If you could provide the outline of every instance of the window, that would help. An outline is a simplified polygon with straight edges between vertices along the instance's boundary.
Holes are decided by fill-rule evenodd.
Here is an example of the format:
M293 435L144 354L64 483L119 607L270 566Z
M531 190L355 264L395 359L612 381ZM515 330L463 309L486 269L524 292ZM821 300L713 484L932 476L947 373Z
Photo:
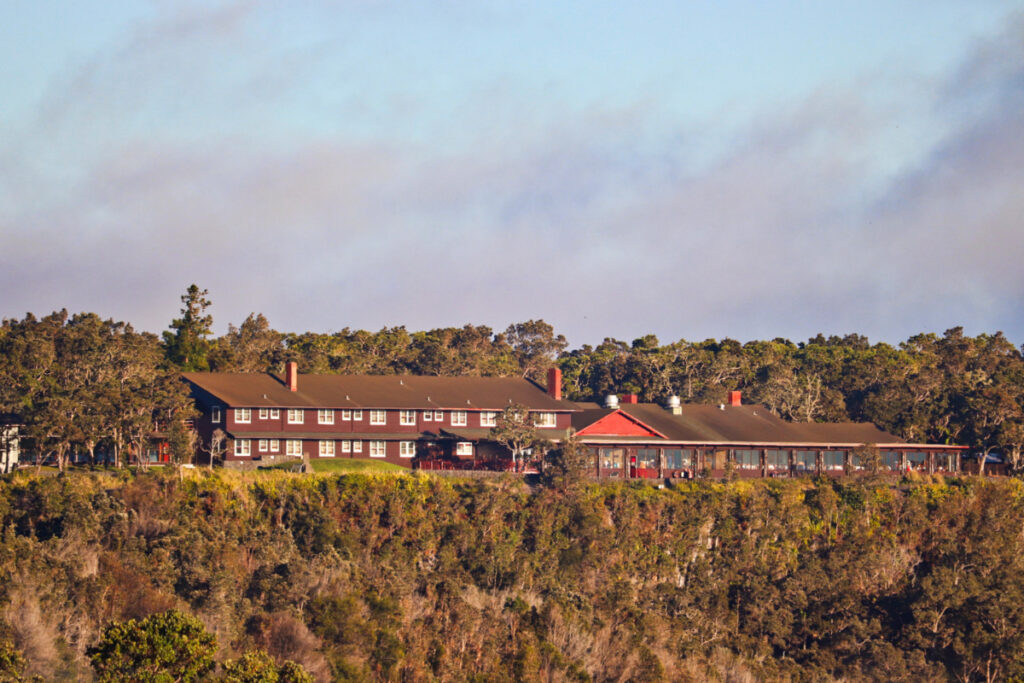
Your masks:
M237 439L234 443L234 455L239 456L251 456L251 442L247 439Z
M211 418L210 416L211 423L221 423L221 407L212 407L211 410Z
M269 415L270 419L279 419L280 417L280 409L276 408L272 408L269 412L270 413Z
M264 439L260 439L258 442L258 452L264 453L268 451L268 440Z
M651 469L657 469L658 465L657 462L658 450L650 448L649 449L641 448L637 450L637 457L636 464L638 468Z
M497 413L493 411L484 411L480 413L480 427L495 427L496 425Z
M766 449L765 454L766 469L771 470L788 470L789 466L789 462L788 451L776 449Z
M386 453L385 446L385 441L371 440L369 443L369 454L371 458L384 458Z
M927 453L920 451L908 452L907 457L908 465L915 470L927 470Z
M239 408L235 410L235 422L241 424L246 424L251 422L251 409L245 408Z
M288 409L287 414L287 422L290 424L304 424L304 415L303 410L299 409Z
M405 426L416 425L416 411L412 410L400 410L400 424Z
M352 417L353 421L360 421L364 418L362 414L363 412L361 409L357 409L352 411Z
M892 471L900 471L902 467L902 456L898 451L886 450L881 452L882 461L885 467Z
M555 413L549 412L534 413L534 426L547 428L548 427L556 427L556 417Z
M825 451L823 454L823 468L826 470L836 471L844 469L846 451Z
M352 440L352 453L363 453L363 442L360 440Z
M341 419L344 421L351 421L352 417L352 410L341 410Z
M760 451L756 449L736 449L734 452L734 461L737 468L747 470L760 469Z
M343 440L341 443L341 453L351 453L352 447L352 442L349 440Z
M472 442L458 442L456 446L456 456L473 456L473 446Z
M444 418L444 414L443 411L439 411L435 410L434 412L433 410L433 417L434 421L438 422L442 422Z
M386 411L382 410L369 410L370 414L369 421L371 425L382 425L386 424Z
M466 426L467 422L467 415L466 411L458 411L451 411L451 426Z
M286 454L290 456L302 456L302 444L301 440L286 440Z
M334 424L334 411L331 409L318 409L318 424L327 425Z
M432 421L433 419L433 411L425 410L427 411L423 411L423 421L428 422Z
M794 461L795 469L800 472L814 472L817 468L817 452L809 450L794 451Z
M264 420L269 419L269 408L260 408L259 411L259 416L258 414L259 419Z
M622 465L622 460L624 452L621 448L602 448L599 450L600 466L601 469L621 469Z
M335 442L332 440L319 440L319 457L335 457Z
M270 452L274 453L279 452L280 448L280 444L278 439L271 439L269 444Z
M405 458L410 458L415 456L415 441L401 441L399 444L399 456Z

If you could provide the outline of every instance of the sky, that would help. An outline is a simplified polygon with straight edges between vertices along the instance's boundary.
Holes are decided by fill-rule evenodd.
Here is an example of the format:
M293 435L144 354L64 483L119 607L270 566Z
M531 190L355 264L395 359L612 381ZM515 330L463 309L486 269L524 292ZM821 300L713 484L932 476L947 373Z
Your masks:
M255 311L276 329L290 332L487 325L499 331L515 322L543 318L575 346L656 334L662 342L731 337L740 341L855 333L891 343L961 325L968 334L1003 332L1018 345L1024 336L1024 0L936 0L645 2L490 0L278 2L6 0L0 3L0 319L86 310L158 333L179 313L181 295L192 282L208 290L218 335Z

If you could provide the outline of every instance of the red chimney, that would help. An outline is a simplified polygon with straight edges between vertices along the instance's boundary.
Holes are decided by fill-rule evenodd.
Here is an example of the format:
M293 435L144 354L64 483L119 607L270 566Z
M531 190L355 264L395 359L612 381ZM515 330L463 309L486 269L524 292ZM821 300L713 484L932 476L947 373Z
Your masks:
M742 402L741 399L741 391L730 391L729 396L730 406L740 406Z
M562 374L560 369L556 367L553 367L548 370L547 385L547 394L556 400L561 400L562 396Z
M297 369L297 363L293 361L286 363L286 380L285 382L289 390L293 392L297 391L298 376Z
M620 402L624 404L638 404L638 394L625 394L621 396Z

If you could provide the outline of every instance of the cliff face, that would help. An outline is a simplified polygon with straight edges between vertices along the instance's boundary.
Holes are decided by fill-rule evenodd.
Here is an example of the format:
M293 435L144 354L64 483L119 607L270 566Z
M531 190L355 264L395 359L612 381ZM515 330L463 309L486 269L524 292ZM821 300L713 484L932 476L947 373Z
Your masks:
M769 481L688 484L674 489L588 484L532 491L512 480L491 482L408 476L313 476L198 472L182 480L158 474L21 477L0 480L0 569L9 579L0 588L0 638L22 652L31 670L52 677L89 677L85 652L106 624L176 608L199 616L227 658L257 647L304 665L320 679L497 679L612 680L724 680L727 676L876 679L1008 676L1024 674L1024 488L1016 481L821 482Z

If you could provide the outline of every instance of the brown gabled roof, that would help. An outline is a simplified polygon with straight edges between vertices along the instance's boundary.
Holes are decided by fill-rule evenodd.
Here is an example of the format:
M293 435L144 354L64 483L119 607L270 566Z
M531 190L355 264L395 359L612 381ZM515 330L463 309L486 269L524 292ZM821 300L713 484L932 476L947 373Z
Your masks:
M680 415L675 415L656 404L644 403L640 404L620 404L619 409L662 433L669 442L780 445L853 445L869 443L892 445L905 443L902 439L879 429L871 423L837 423L823 424L790 423L774 415L764 407L755 405L725 406L688 404L683 406ZM615 410L600 408L587 408L573 415L573 427L579 430L599 420ZM616 436L586 436L587 441L614 441ZM664 440L644 438L636 441L651 442Z
M353 408L358 409L383 408L453 410L500 410L514 402L535 410L554 411L574 410L575 406L569 402L556 400L532 383L521 378L352 375L298 375L298 391L289 391L281 377L269 374L210 373L191 372L182 374L188 381L231 407Z

